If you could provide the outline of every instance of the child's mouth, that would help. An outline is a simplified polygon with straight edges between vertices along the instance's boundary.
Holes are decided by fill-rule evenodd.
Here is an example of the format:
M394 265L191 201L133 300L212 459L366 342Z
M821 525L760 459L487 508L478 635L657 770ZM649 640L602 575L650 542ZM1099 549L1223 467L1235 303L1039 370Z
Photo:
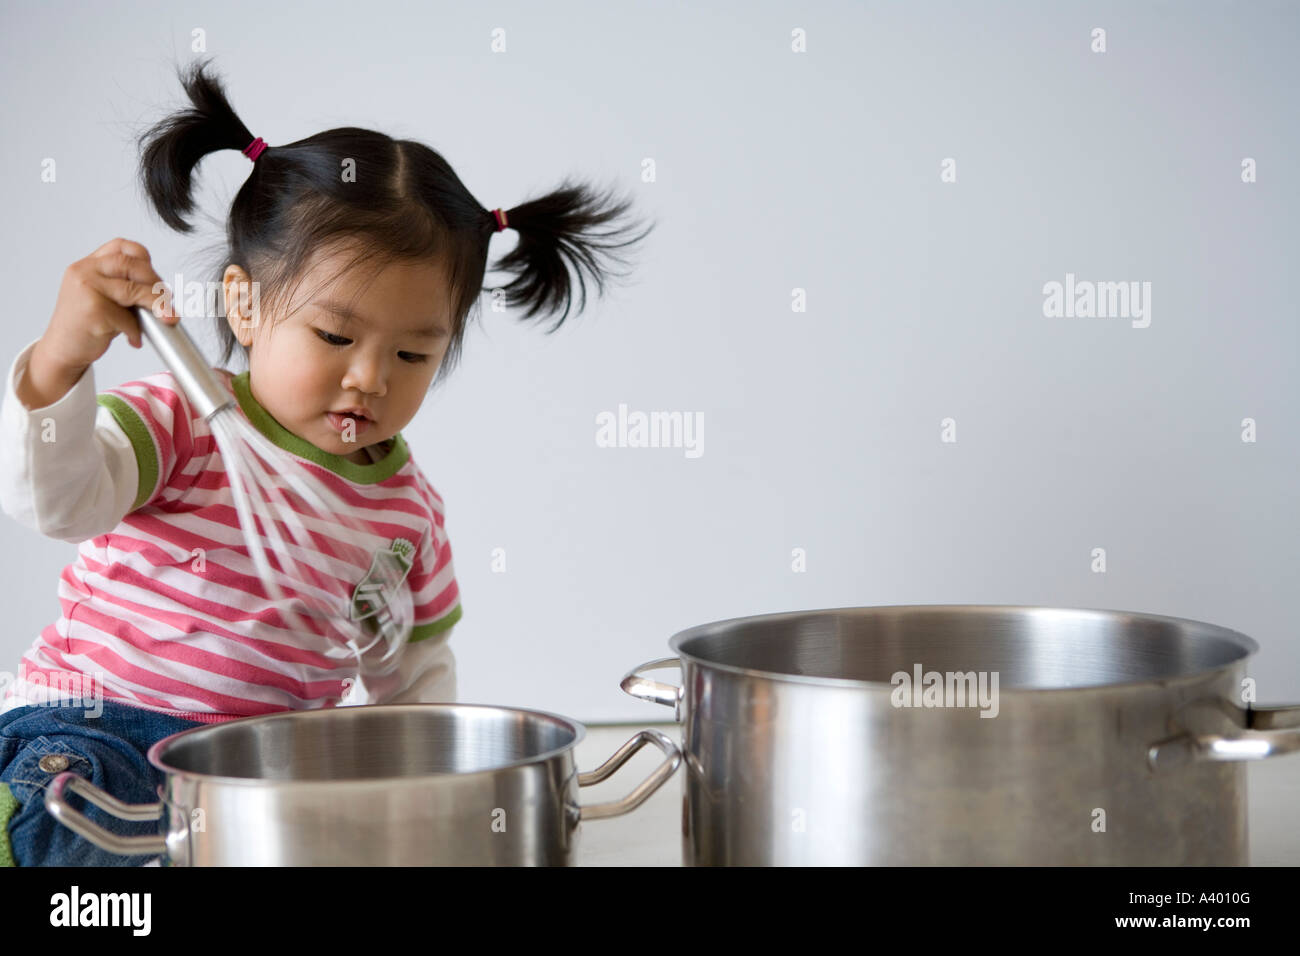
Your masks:
M343 434L349 423L353 423L353 434L359 434L364 430L374 424L370 419L351 413L331 412L326 413L327 422L337 431Z

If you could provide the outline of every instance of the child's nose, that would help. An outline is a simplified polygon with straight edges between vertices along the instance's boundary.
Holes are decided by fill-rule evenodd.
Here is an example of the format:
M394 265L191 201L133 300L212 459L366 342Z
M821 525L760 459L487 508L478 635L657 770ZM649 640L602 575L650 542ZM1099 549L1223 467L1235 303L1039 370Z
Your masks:
M382 396L386 390L387 363L382 357L370 355L356 355L350 363L342 383L343 389L354 389L371 395Z

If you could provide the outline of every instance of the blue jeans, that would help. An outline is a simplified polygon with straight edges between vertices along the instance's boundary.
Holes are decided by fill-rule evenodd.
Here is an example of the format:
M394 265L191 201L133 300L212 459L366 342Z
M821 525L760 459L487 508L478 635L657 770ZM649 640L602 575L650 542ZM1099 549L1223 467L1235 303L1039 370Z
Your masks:
M123 856L101 849L58 822L44 807L44 792L55 776L64 771L75 772L109 795L131 804L160 802L159 790L166 777L145 759L150 745L165 737L203 724L103 699L101 713L95 714L88 701L64 706L21 706L0 714L0 861L8 855L17 866L143 866L157 856ZM162 835L162 821L120 821L76 794L68 794L69 803L91 821L118 835Z

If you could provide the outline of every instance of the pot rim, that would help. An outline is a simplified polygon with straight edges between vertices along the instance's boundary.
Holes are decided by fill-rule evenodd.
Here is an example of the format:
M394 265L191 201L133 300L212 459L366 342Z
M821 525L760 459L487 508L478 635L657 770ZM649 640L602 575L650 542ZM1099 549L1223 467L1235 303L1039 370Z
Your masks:
M422 703L350 705L341 707L279 712L253 716L192 728L172 734L151 745L147 752L147 760L170 779L175 777L228 786L286 789L332 787L339 784L369 784L395 786L448 778L463 780L550 761L574 749L586 738L585 724L552 712L488 704L432 702ZM326 779L281 779L261 777L232 777L178 768L165 762L162 754L180 738L210 733L221 733L221 728L238 723L254 724L280 720L330 719L323 716L341 711L358 711L381 707L386 711L401 710L416 711L465 709L541 718L572 730L575 737L568 744L540 754L481 770L458 772L453 771L388 777L337 777Z
M891 682L781 673L716 662L682 651L681 645L707 631L742 622L755 623L783 619L795 619L846 611L961 611L988 614L1015 612L1072 613L1112 617L1125 616L1214 632L1212 636L1236 645L1243 653L1234 660L1189 674L1077 685L1066 687L1000 687L998 692L1015 694L1089 692L1137 688L1143 686L1174 686L1197 682L1246 660L1260 649L1259 643L1244 633L1194 619L1115 609L1033 605L914 604L910 605L865 605L807 609L728 618L694 626L676 633L669 640L669 646L678 657L697 666L749 678L788 683L890 692L894 688Z

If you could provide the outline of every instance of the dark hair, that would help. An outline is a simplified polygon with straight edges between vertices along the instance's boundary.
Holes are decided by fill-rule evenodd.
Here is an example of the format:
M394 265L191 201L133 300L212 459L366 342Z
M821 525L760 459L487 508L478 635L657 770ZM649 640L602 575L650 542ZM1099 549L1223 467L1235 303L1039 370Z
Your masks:
M361 250L344 268L372 260L379 267L393 261L430 260L443 264L454 305L450 341L435 381L442 381L458 362L467 320L480 301L489 243L499 223L469 192L444 158L426 145L361 128L341 127L262 151L232 203L225 226L226 240L218 281L228 263L237 263L257 282L264 302L289 301L311 255L318 249L356 239ZM515 275L503 289L507 306L527 306L523 319L564 309L548 335L568 318L574 292L567 264L573 265L582 294L579 312L586 306L585 270L603 294L607 271L595 257L637 242L651 230L615 243L622 230L592 231L624 214L631 202L617 202L566 179L558 190L505 210L508 226L518 232L518 244L493 267ZM233 111L219 81L208 74L205 61L177 74L193 106L159 121L140 137L142 178L148 199L169 227L188 234L193 228L182 215L193 212L193 171L204 155L224 149L245 150L255 137ZM224 348L219 364L226 364L239 345L218 302L217 334ZM343 160L355 161L355 181L343 181Z

